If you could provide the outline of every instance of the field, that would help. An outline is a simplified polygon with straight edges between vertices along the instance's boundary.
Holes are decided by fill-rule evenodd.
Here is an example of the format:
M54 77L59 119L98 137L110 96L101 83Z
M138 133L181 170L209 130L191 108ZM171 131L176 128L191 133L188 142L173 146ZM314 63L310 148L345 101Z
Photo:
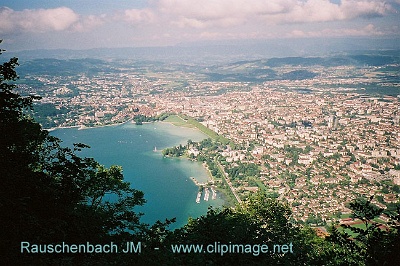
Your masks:
M172 124L176 126L192 128L195 128L195 126L191 124L190 124L179 116L177 115L169 115L164 121Z

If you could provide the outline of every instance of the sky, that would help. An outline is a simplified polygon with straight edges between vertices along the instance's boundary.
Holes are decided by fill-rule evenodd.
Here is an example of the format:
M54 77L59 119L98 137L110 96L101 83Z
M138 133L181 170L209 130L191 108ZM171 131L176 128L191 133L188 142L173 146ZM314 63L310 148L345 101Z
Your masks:
M37 0L33 1L19 0L2 0L0 4L0 37L3 41L1 47L12 51L40 49L80 49L126 47L168 46L189 43L204 43L216 41L232 42L247 40L258 40L342 37L400 38L400 0L218 0L51 0Z

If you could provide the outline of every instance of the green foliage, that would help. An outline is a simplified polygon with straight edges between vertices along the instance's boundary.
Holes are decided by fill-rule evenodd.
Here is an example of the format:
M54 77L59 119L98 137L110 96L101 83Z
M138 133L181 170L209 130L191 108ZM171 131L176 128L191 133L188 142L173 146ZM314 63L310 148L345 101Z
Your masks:
M156 121L156 118L150 117L148 117L144 115L137 115L132 119L135 121L136 125L142 125L144 121L145 122L152 122Z
M123 179L121 167L113 166L106 168L90 158L81 158L77 154L81 149L89 147L82 144L75 144L73 148L65 148L60 145L62 141L52 136L26 114L31 109L33 100L39 98L34 96L21 96L13 91L15 85L9 83L17 79L15 68L18 64L17 59L13 58L0 66L0 148L0 176L2 183L0 187L0 224L2 240L0 244L2 263L6 265L57 264L63 261L68 265L77 264L101 263L105 258L101 254L95 257L69 253L61 254L57 256L45 255L31 256L20 252L21 240L36 244L65 243L103 243L129 241L142 238L168 225L171 221L161 222L151 227L140 223L140 214L134 212L134 206L144 204L143 193L132 188Z
M171 113L162 113L164 114L160 114L157 118L159 121L163 121L167 119L169 117L175 114Z
M399 246L400 237L399 226L400 208L395 212L387 213L391 219L389 223L390 227L381 224L374 221L374 219L380 216L385 211L371 203L373 197L371 196L369 200L362 198L357 199L349 204L352 211L351 217L359 220L363 226L343 224L340 226L350 231L352 236L345 230L340 232L337 225L331 227L331 235L326 239L334 244L336 254L340 254L342 256L336 256L336 260L343 263L347 263L347 265L397 265L400 260L400 256L398 252L400 245ZM343 265L339 263L338 265Z
M249 200L242 205L232 208L216 209L209 209L208 213L197 219L192 219L182 228L177 230L167 238L165 244L174 243L203 244L203 246L216 243L225 244L240 244L259 245L266 244L271 250L275 245L292 244L292 252L285 253L273 252L256 255L243 253L219 254L172 254L174 261L177 265L310 265L314 258L310 257L308 251L313 250L314 241L316 242L315 234L311 231L303 231L289 223L289 218L291 213L289 207L281 204L277 200L268 198L264 193L257 193L249 198Z
M64 121L63 115L67 114L68 113L68 109L64 108L58 109L53 105L55 104L48 103L45 103L41 104L36 104L34 105L34 109L35 111L33 115L36 121L41 124L44 128L49 128L54 127L57 125L54 121L55 119Z
M227 173L234 179L242 179L245 177L254 176L258 176L260 172L259 168L256 164L252 163L243 163L239 162L237 166L234 166L228 169L227 168Z
M172 157L178 157L182 156L186 152L187 148L188 147L180 145L171 148L167 148L162 151L163 156Z
M206 215L191 220L183 227L172 232L167 228L175 220L158 221L150 226L140 222L141 213L135 212L135 207L145 203L142 192L134 189L123 179L122 168L118 166L104 167L93 159L79 157L77 153L88 146L75 143L73 148L61 147L61 140L53 137L28 115L34 100L39 98L34 96L21 96L13 91L17 77L15 69L18 65L18 60L13 58L0 65L0 214L0 258L3 265L398 265L400 256L400 206L388 203L388 210L382 210L371 203L372 199L358 199L348 204L353 211L352 216L361 222L362 226L333 225L330 229L330 235L325 239L317 237L312 228L300 226L292 221L290 208L263 192L252 194L245 202L232 208L214 209L210 208ZM87 243L119 243L142 241L145 247L142 254L93 254L56 254L31 256L20 252L21 241L43 244L66 242L72 244ZM231 244L258 245L264 244L271 248L275 245L291 244L290 252L283 253L251 254L234 253L230 254L178 254L171 251L171 244L208 244ZM211 156L224 145L233 144L214 136L199 143L187 142L204 152L198 156L198 160L205 161L213 174L223 177L217 159ZM227 170L232 177L257 176L259 172L258 165L239 163ZM293 157L308 151L286 146L285 151ZM382 214L386 214L390 220L385 227L374 220ZM181 145L165 152L169 154L181 154L187 147ZM296 177L294 173L283 172L294 185ZM320 221L320 217L311 217L312 222ZM140 117L139 121L145 121L147 117Z

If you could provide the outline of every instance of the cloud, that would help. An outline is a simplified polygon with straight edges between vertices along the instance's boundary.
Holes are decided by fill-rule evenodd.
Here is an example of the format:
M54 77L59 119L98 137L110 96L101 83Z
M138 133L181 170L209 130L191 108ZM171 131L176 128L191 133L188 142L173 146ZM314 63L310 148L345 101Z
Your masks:
M36 9L16 11L6 7L0 8L0 33L61 31L66 30L82 32L106 23L123 22L132 25L143 25L158 26L181 29L188 28L203 30L241 27L248 25L255 27L284 24L322 22L351 20L358 18L367 18L382 16L394 10L391 5L381 0L342 0L338 3L333 3L328 0L238 0L200 0L150 0L147 7L140 9L127 9L115 14L96 16L81 16L69 8L65 7L50 9ZM389 0L389 3L399 2L400 0Z
M277 14L273 19L278 23L297 23L320 22L337 21L352 20L358 18L369 18L383 16L394 9L384 1L372 0L342 0L340 4L333 3L328 0L306 0L308 1L298 2L294 4L289 12Z
M377 29L360 28L354 29L350 26L341 30L348 21L359 20L356 24L363 20L367 21L374 17L385 16L393 11L392 5L380 0L343 0L335 2L328 0L202 0L150 0L149 5L142 9L128 9L115 16L115 20L133 25L144 39L151 34L155 34L162 38L163 34L167 34L177 41L256 38L292 37L323 36L348 36L382 35ZM317 30L322 27L327 29L330 25L331 29L323 30ZM296 31L293 27L302 24ZM310 26L315 31L309 31ZM392 2L398 0L388 0Z
M375 0L343 0L338 4L333 3L328 0L271 0L267 1L259 0L238 0L234 1L228 0L204 0L200 1L196 0L159 0L155 6L158 12L169 18L172 25L180 27L206 28L213 27L230 27L250 23L256 24L261 22L269 24L320 22L350 20L357 18L368 18L378 16L382 16L392 9L390 5L383 1Z
M283 37L334 36L387 35L399 35L398 18L395 13L400 9L400 0L345 0L338 1L328 0L194 0L145 0L146 4L142 8L128 9L118 9L118 4L108 13L100 15L83 15L78 13L79 9L73 10L67 7L62 7L50 9L28 9L17 11L6 7L0 8L0 35L8 35L7 38L27 37L23 33L41 33L39 34L30 34L30 37L44 38L45 34L53 32L50 38L57 38L84 42L89 39L87 46L94 47L101 40L121 41L120 46L139 45L164 45L187 41L227 39L253 39ZM363 28L359 27L360 23L372 26ZM379 30L371 24L379 25Z
M135 24L142 23L150 23L155 22L156 15L154 11L150 9L146 8L144 9L131 9L125 10L123 16L122 15L124 21Z
M70 28L73 24L78 22L80 16L72 10L66 7L62 7L51 9L38 9L15 11L6 7L2 7L0 10L0 33L31 32L37 32L60 31Z
M273 0L269 1L257 0L238 0L234 1L228 0L218 0L220 1L206 0L199 1L191 0L160 0L157 5L159 12L167 16L172 20L172 24L181 27L193 27L198 28L215 27L227 27L238 26L260 16L265 16L287 12L294 0Z
M106 22L107 18L108 17L104 15L100 16L96 16L90 15L80 19L80 20L73 24L68 28L70 31L77 32L86 32L92 29L104 24Z
M293 7L288 13L284 14L279 14L276 19L278 23L293 23L316 22L322 22L346 19L339 5L330 2L326 0L309 0L304 2L300 2L293 6Z
M383 1L376 1L366 0L362 1L352 0L342 0L341 10L346 17L350 19L357 17L363 17L367 18L370 17L383 16L388 12L393 10L392 7Z
M238 17L240 18L258 14L272 14L284 12L297 1L291 0L272 0L268 1L260 0L238 0L234 1L228 0L220 0L216 1L212 0L204 0L200 1L190 0L160 0L157 6L161 12L176 16L184 16L194 18L201 20L216 20L228 17Z
M317 31L310 31L294 30L286 35L286 37L335 37L350 36L354 37L359 36L381 36L389 33L388 32L384 32L378 29L372 24L369 24L364 27L360 28L346 28L334 29L328 28Z

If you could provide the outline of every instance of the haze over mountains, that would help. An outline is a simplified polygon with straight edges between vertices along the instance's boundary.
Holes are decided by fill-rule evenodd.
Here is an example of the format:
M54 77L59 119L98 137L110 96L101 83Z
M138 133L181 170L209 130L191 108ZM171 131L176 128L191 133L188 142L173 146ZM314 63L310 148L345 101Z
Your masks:
M335 54L351 54L355 53L360 54L366 51L370 54L372 50L395 50L400 49L400 39L376 38L330 38L326 39L316 38L305 38L299 39L250 40L201 42L183 43L173 46L145 47L107 48L99 48L83 50L56 49L52 50L43 49L39 50L34 50L12 51L12 49L8 49L8 55L17 57L23 60L42 58L72 59L81 58L116 59L125 59L152 60L179 63L186 63L205 64L221 62L223 63L241 60L250 60L277 57L312 56L325 56Z

